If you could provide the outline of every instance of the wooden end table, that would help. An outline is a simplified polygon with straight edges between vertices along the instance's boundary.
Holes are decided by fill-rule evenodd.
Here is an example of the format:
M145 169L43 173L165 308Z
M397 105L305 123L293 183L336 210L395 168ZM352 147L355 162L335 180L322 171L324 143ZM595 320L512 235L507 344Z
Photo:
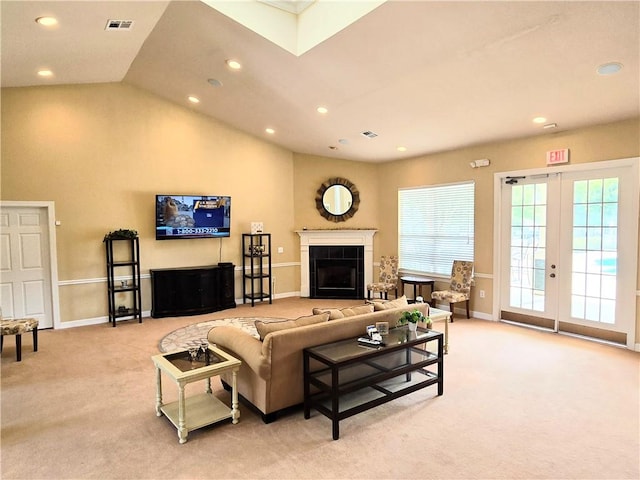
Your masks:
M209 345L206 353L201 353L199 358L192 361L187 350L152 356L156 369L156 383L157 387L156 406L156 412L157 416L165 415L177 429L180 444L187 442L188 432L226 419L231 418L233 425L237 423L240 416L238 406L237 373L241 365L241 361L215 347ZM212 394L211 383L211 377L219 375L228 371L232 371L232 379L231 392L232 396L231 409ZM178 401L167 404L162 403L162 378L161 371L177 384L179 391ZM184 393L186 384L206 379L206 389L204 393L186 398Z
M444 321L444 353L447 354L449 349L449 337L448 333L449 323L451 322L452 312L446 311L431 307L429 310L429 317L433 323L437 322Z
M418 292L424 297L422 294L422 286L429 286L431 290L427 301L426 302L433 306L431 297L431 293L433 293L435 286L435 280L431 278L414 276L403 276L400 278L402 285L402 293L405 294L405 284L413 285L413 299L415 300Z

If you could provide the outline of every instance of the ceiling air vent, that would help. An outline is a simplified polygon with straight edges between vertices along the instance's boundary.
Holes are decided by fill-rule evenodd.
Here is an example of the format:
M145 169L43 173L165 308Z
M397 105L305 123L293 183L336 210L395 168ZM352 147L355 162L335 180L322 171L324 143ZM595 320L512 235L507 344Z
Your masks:
M369 138L374 138L378 136L379 135L371 131L364 131L360 133L362 135Z
M109 31L112 30L130 30L134 24L133 20L108 20L105 30Z

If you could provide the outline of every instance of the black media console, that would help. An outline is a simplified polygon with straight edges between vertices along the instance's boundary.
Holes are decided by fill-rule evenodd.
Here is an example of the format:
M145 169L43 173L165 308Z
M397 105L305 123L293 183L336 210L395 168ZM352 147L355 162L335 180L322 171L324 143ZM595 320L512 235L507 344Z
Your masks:
M194 267L161 269L150 270L152 295L152 303L151 316L155 318L162 317L202 314L236 307L235 292L234 265L230 264L219 264L221 265Z

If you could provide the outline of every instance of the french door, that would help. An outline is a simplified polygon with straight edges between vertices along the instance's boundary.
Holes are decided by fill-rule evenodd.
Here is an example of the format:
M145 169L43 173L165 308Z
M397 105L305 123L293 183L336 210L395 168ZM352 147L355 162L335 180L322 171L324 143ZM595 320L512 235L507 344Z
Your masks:
M552 171L530 175L506 176L501 180L501 197L500 318L562 331L596 337L633 347L635 340L636 304L635 299L638 229L637 166L593 168L582 170Z

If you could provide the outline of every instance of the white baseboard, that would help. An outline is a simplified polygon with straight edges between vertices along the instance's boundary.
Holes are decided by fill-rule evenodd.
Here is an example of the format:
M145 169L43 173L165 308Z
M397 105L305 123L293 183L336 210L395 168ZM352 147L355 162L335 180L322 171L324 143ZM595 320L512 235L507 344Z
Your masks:
M97 324L109 323L109 316L102 316L98 317L69 321L60 323L59 328L60 329L72 328L84 326L99 325ZM142 314L143 319L150 316L150 311L143 311ZM123 321L126 317L122 319Z
M490 313L479 312L470 310L470 317L479 319L495 321L493 317ZM466 308L454 308L454 314L460 317L466 318ZM448 304L437 304L435 308L446 311L450 311Z
M78 327L96 325L107 323L109 323L109 317L107 316L90 318L61 322L58 329L74 328ZM295 291L293 292L288 292L274 295L273 299L293 297L301 296L299 291ZM152 317L150 311L143 311L142 314L143 319ZM237 305L242 305L244 301L240 298L235 300ZM255 303L260 303L259 301Z

